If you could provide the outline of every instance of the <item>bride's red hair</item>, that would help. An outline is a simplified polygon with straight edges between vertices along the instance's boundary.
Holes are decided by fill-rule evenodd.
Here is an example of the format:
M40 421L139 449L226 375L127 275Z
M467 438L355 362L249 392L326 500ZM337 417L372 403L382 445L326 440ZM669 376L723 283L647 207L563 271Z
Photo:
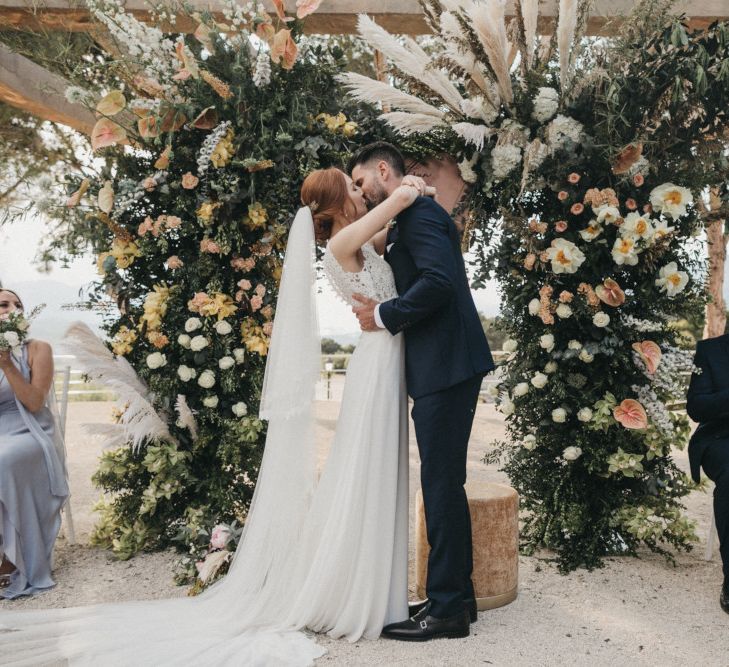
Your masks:
M329 240L335 217L344 215L345 209L350 202L349 197L347 183L344 173L338 169L333 167L314 171L305 178L301 190L301 200L303 205L314 207L313 216L316 241L322 243Z

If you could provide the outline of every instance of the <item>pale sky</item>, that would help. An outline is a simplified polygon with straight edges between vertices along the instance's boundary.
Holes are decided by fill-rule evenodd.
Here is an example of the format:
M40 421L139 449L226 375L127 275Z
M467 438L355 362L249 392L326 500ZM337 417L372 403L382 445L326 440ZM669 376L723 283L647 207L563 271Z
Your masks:
M29 218L25 221L0 228L0 279L5 286L23 285L27 293L22 295L27 306L42 302L48 302L55 293L71 294L70 300L74 300L77 291L97 278L95 258L89 257L79 258L67 268L56 266L47 274L39 272L33 262L40 239L47 227L39 218ZM319 280L318 306L321 332L324 336L356 333L358 328L356 319L348 307L335 296L324 279ZM499 313L499 299L495 282L486 289L474 292L474 298L478 309L491 317ZM44 317L48 320L61 304L49 303Z

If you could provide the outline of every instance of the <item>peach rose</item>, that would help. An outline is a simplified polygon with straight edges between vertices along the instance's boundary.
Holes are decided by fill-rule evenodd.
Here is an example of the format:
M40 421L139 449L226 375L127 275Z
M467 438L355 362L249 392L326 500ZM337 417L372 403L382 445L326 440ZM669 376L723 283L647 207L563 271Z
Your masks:
M198 292L194 294L192 299L188 301L187 305L189 310L193 312L200 312L200 309L210 301L210 297L208 296L206 292Z
M625 203L627 209L632 211L637 209L637 202L632 198L628 198Z
M250 290L252 285L250 281L246 279L241 279L237 284L240 289L245 290Z
M650 203L643 206L643 212L646 214L650 214L653 212L653 208L651 204Z
M256 295L252 297L250 302L252 311L255 312L259 310L262 306L262 299L260 296Z
M648 425L647 415L644 408L637 400L631 399L626 399L613 409L613 415L616 420L627 429L645 429Z
M570 210L570 212L574 215L578 215L582 214L584 210L584 206L583 204L578 202L578 203L573 204Z
M566 201L569 197L569 195L567 191L560 191L557 196L560 201Z
M633 182L636 187L641 187L644 183L644 176L641 174L635 174L633 177Z
M259 296L262 297L265 295L266 291L266 287L262 284L258 284L255 289L255 293Z
M537 258L534 253L528 253L524 259L523 265L526 270L532 270L535 264Z
M569 174L568 178L568 182L572 184L576 184L580 181L581 177L580 174L576 173L577 172L573 172Z
M154 223L148 215L143 222L139 226L137 232L139 237L145 237L146 233L150 232L154 230Z
M569 303L573 300L574 296L573 293L566 290L565 290L560 293L559 297L559 301L562 303Z
M555 223L555 230L559 233L566 231L568 227L568 223L565 221L559 221Z
M166 216L165 224L168 229L175 229L181 226L182 222L181 218L177 216L169 215L171 216Z
M148 192L153 191L156 187L156 183L155 179L151 176L149 176L142 181L142 187Z
M188 171L188 172L183 175L181 181L182 187L186 189L193 189L197 186L199 182L199 178Z
M268 336L270 336L272 332L273 327L273 323L271 322L267 322L263 324L262 329L264 334Z
M166 261L166 263L169 269L174 270L181 268L184 264L180 258L176 255L174 255L169 257Z
M261 313L266 319L272 319L274 314L273 307L269 305L262 308Z
M209 253L214 254L219 254L221 251L219 244L209 238L204 238L200 243L200 248L201 252Z

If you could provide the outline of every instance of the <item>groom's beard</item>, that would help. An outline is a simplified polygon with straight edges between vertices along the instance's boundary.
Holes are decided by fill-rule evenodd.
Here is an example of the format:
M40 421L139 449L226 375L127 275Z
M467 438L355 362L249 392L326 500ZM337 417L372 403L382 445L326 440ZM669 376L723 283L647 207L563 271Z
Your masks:
M388 195L383 186L378 186L378 189L371 193L365 197L366 203L368 210L371 210L381 203L387 199Z

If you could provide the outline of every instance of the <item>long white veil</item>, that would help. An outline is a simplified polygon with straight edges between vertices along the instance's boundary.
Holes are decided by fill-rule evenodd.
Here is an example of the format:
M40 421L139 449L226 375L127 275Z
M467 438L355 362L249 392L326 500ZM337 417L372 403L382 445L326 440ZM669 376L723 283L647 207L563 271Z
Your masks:
M154 665L232 664L237 665L308 665L324 651L297 629L296 619L286 618L292 596L297 592L296 569L291 562L316 484L316 462L313 409L314 389L320 370L320 346L315 298L315 240L311 212L306 206L298 211L290 231L261 399L260 416L269 421L265 449L257 483L241 540L227 576L196 598L110 604L63 609L22 612L0 611L0 665L32 665L67 658L71 664Z

